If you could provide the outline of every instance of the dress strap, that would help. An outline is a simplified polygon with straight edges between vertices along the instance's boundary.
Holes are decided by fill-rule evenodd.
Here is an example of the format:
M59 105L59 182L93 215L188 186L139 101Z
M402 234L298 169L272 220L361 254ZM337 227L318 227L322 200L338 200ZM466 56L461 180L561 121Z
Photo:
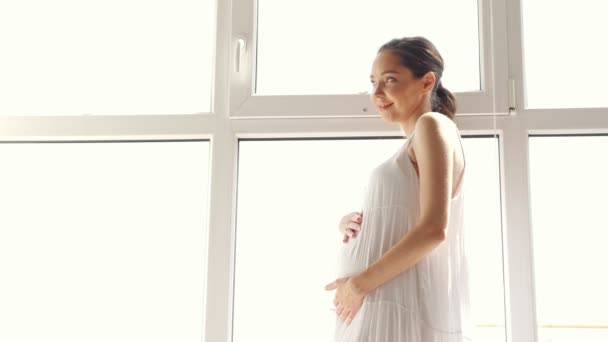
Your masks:
M463 160L463 169L460 176L457 187L456 194L453 198L454 198L458 197L462 189L466 167L466 159L462 142L462 139L459 132L457 130L457 134L462 154Z
M415 134L415 132L413 132L413 133L410 137L406 137L406 142L407 146L409 146L411 142L413 137Z

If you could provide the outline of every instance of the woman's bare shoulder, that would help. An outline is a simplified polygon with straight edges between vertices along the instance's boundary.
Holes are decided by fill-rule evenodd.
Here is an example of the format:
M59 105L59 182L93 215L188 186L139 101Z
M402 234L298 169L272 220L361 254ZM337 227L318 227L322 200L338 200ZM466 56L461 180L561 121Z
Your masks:
M458 129L455 122L451 119L445 115L437 112L428 112L421 115L418 119L415 126L414 132L423 130L427 133L433 133L443 135L448 140L452 140L451 137L454 132L458 134Z

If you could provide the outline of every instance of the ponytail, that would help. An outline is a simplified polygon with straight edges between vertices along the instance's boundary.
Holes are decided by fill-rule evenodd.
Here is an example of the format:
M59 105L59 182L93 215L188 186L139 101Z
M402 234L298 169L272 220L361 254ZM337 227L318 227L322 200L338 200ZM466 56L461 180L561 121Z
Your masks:
M456 112L456 101L454 95L442 85L439 80L438 86L432 100L432 110L443 114L454 120Z

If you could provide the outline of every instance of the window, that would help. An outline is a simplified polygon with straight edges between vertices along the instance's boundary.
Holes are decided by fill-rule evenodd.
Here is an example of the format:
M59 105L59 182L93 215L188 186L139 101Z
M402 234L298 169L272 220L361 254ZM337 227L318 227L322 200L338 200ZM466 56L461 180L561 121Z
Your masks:
M336 220L358 207L367 172L358 165L373 166L402 144L399 127L382 122L370 102L368 76L378 46L395 37L424 35L437 45L446 63L443 84L457 96L457 123L464 135L469 167L467 226L475 237L471 249L476 341L541 342L606 340L604 279L588 269L602 269L601 235L588 241L572 233L573 258L563 260L564 228L553 231L555 225L587 220L576 229L588 235L603 224L601 201L583 200L606 192L600 171L608 125L608 103L599 80L607 79L604 8L597 2L586 0L570 5L546 1L472 0L388 1L319 1L237 0L117 1L23 0L0 2L0 16L0 294L0 340L40 340L41 335L68 342L87 340L87 331L102 331L104 340L194 340L212 342L245 342L261 336L260 309L273 319L262 340L284 340L284 332L295 327L305 341L329 340L334 319L330 297L322 288L331 277L336 244L340 244ZM273 287L277 271L299 281L301 313L319 313L306 318L319 329L303 331L284 310L285 287ZM556 153L577 147L568 157L578 165L563 182L567 166ZM554 268L558 261L572 266L567 279ZM490 131L500 133L500 139L489 138ZM111 324L94 330L104 319ZM570 197L579 199L566 208ZM315 214L300 213L301 206ZM319 186L331 178L331 186Z
M605 157L605 152L608 148L608 136L531 136L530 141L530 170L532 226L536 292L536 307L539 342L586 341L604 341L608 339L608 297L606 290L608 283L604 270L608 254L605 243L608 238L606 213L606 195L608 191L608 161Z
M525 75L527 92L527 108L581 108L608 107L608 101L605 95L605 81L608 77L608 68L605 62L608 58L608 46L599 42L606 40L603 33L608 31L608 24L604 18L605 8L603 3L590 0L571 2L558 2L547 0L526 0L522 2L523 20L523 31L525 66Z
M0 341L31 341L46 340L71 342L93 340L118 341L201 341L203 334L206 255L208 170L209 143L205 141L183 142L69 143L20 143L0 144L0 158L3 164L0 170L0 205L3 209L0 218L0 315Z
M455 94L459 103L459 111L465 113L507 113L507 100L496 96L507 92L506 56L500 53L506 50L506 28L503 18L497 18L493 13L501 7L472 0L449 1L439 0L420 2L383 0L374 2L323 1L301 2L234 0L232 15L231 74L230 116L235 117L325 117L330 116L363 117L377 114L369 104L369 74L377 49L391 39L406 36L426 36L437 46L445 61L444 85ZM420 13L433 13L430 17Z
M214 42L214 1L208 0L147 1L137 0L105 1L59 1L30 0L4 2L0 14L0 37L3 47L0 56L0 91L0 115L56 115L191 114L211 111L212 57Z
M442 82L447 88L457 92L480 91L480 57L477 1L445 1L441 0L420 2L384 0L375 2L325 1L290 2L267 0L259 0L258 8L256 95L282 95L355 94L370 90L369 71L376 52L381 44L393 38L422 35L434 42L446 61L446 69ZM429 25L429 17L420 13L433 13L432 21L442 25ZM446 25L452 28L448 32L444 29ZM314 25L310 25L313 17Z
M324 291L323 286L334 280L337 253L342 241L337 229L338 220L345 214L360 209L364 187L370 170L390 156L404 141L400 139L294 140L243 140L239 145L238 211L236 237L234 315L233 342L240 342L254 340L283 341L287 335L294 341L327 341L333 338L335 315L332 302L333 293ZM492 138L464 138L468 167L466 198L467 204L467 226L470 230L472 291L477 340L505 342L502 246L500 219L500 196L496 140ZM302 321L316 329L301 329Z

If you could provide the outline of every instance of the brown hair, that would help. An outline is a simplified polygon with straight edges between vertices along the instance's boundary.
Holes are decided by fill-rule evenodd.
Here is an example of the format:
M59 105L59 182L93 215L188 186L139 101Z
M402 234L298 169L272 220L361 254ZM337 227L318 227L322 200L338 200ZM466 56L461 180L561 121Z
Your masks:
M444 64L443 59L434 45L427 39L423 37L405 37L400 39L394 39L381 46L378 53L388 50L396 54L400 59L400 63L405 67L411 70L413 74L416 78L420 78L430 71L434 72L436 76L436 82L431 97L431 102L432 110L444 114L453 120L456 112L456 101L454 95L441 84L441 79L444 68Z

